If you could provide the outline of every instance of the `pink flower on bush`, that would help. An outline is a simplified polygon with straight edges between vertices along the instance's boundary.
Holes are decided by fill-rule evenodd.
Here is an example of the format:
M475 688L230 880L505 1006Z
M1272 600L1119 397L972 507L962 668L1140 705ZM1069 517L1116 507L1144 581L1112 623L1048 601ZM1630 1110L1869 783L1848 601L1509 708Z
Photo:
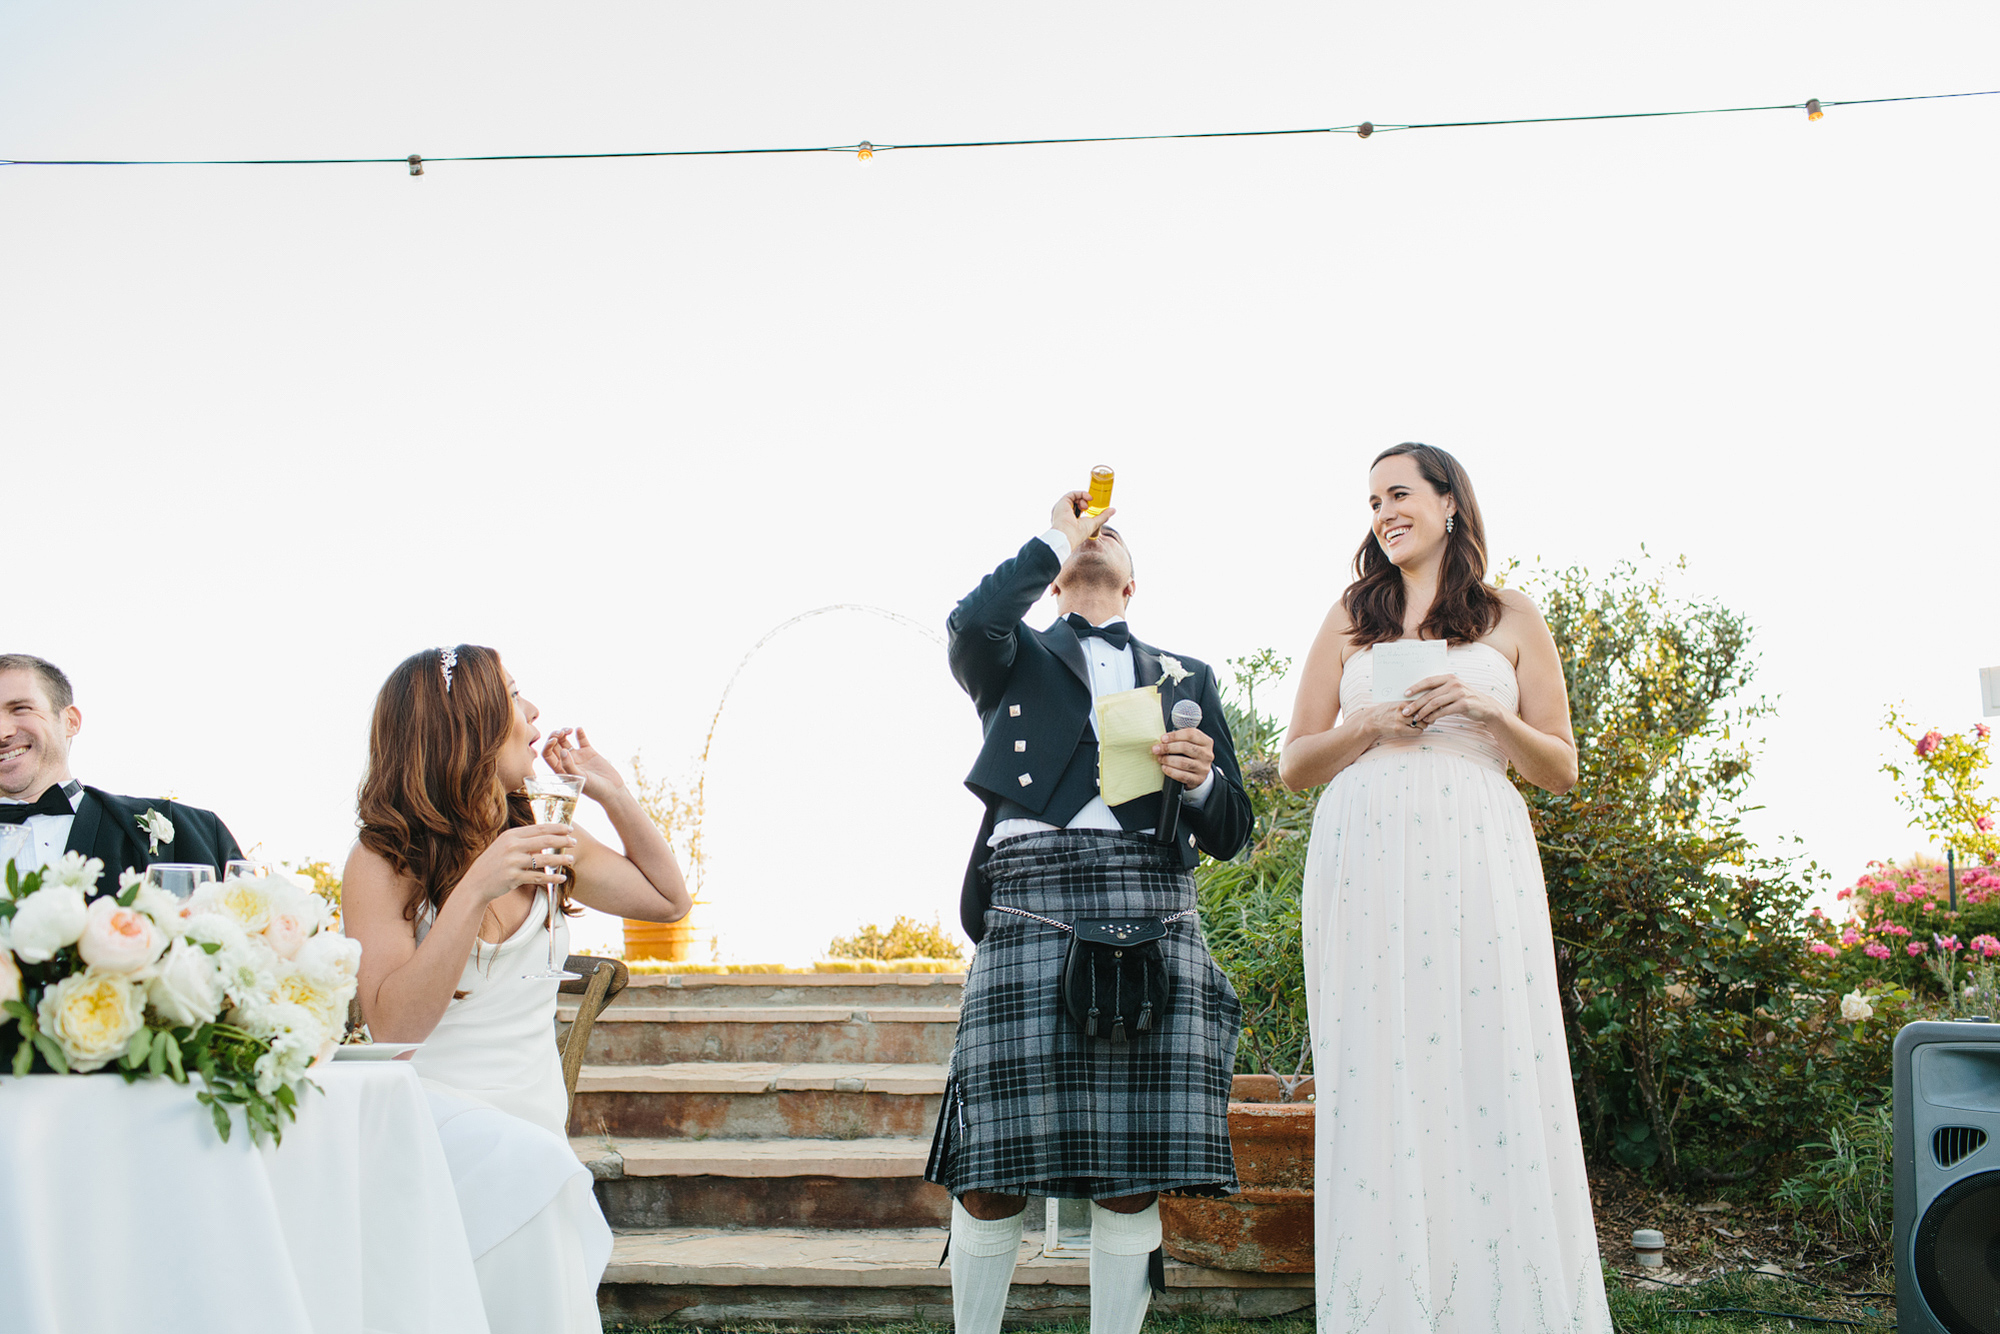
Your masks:
M1976 821L1976 827L1982 832L1990 832L1994 826L1994 822L1992 816L1982 815Z
M1937 730L1930 730L1916 744L1916 754L1920 757L1926 757L1933 753L1943 741L1942 735Z
M1970 942L1970 948L1978 952L1984 957L1991 958L2000 954L2000 939L1990 934L1982 934L1972 938Z
M1885 934L1900 936L1908 936L1912 933L1908 928L1896 923L1891 922L1881 925L1880 930Z
M1823 942L1814 942L1809 947L1811 952L1831 957L1837 957L1840 952L1838 948Z
M1871 943L1865 947L1863 952L1869 957L1879 960L1888 960L1891 956L1891 951L1887 946L1880 943Z
M1853 892L1853 887L1840 889L1837 894L1837 899L1844 900L1850 898Z
M1923 941L1913 941L1905 947L1906 953L1912 957L1916 957L1925 953L1928 947Z
M1948 952L1957 952L1963 948L1955 936L1939 936L1934 938L1939 949Z
M1853 927L1849 927L1840 936L1840 942L1843 946L1852 947L1860 942L1859 934Z
M1987 740L1990 735L1990 730L1984 723L1975 724L1974 730L1978 739L1982 741Z

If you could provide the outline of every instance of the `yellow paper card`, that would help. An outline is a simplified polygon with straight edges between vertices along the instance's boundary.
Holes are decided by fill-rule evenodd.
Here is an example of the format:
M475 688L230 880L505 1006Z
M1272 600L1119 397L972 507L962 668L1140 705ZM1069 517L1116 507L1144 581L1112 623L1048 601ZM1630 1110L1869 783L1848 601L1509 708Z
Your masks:
M1162 767L1150 749L1166 735L1157 684L1101 697L1096 704L1100 758L1099 791L1104 801L1112 807L1162 789L1164 778Z

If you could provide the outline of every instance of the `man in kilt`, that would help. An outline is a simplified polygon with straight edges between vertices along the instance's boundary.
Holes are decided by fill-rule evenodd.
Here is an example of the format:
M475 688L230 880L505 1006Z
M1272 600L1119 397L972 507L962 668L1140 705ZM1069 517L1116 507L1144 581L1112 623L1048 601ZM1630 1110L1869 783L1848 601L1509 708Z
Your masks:
M961 923L978 947L967 980L956 1046L926 1175L954 1196L949 1253L959 1334L994 1334L1000 1326L1022 1236L1027 1195L1091 1199L1092 1334L1138 1334L1158 1274L1159 1190L1222 1195L1238 1190L1228 1139L1227 1104L1241 1015L1236 996L1208 953L1195 915L1192 870L1201 851L1226 860L1247 842L1253 821L1212 670L1194 659L1176 659L1131 636L1123 615L1135 588L1130 551L1079 490L1055 502L1050 528L984 578L948 618L950 666L981 715L986 740L966 783L987 807L962 890ZM1163 1010L1089 1034L1063 1003L1064 966L1079 920L1116 918L1166 932L1145 954L1167 980ZM1168 788L1111 808L1098 793L1097 698L1158 683L1164 728L1177 700L1201 705L1200 726L1169 731L1155 748ZM1056 595L1060 615L1047 630L1030 630L1021 618L1046 590Z

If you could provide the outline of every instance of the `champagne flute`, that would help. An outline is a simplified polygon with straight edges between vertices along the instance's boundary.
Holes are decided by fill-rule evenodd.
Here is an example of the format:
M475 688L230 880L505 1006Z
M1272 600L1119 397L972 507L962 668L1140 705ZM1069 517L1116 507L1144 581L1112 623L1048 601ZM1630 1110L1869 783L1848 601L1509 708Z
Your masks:
M153 863L146 870L146 884L161 889L177 898L187 899L202 885L216 881L214 866L206 864Z
M572 822L574 810L585 783L583 775L553 774L545 777L531 775L524 783L522 791L527 796L535 823L569 826ZM575 980L581 976L562 967L555 954L556 928L558 913L558 885L546 886L547 906L547 965L545 971L522 974L525 980ZM558 855L555 849L544 849L544 854L551 857Z

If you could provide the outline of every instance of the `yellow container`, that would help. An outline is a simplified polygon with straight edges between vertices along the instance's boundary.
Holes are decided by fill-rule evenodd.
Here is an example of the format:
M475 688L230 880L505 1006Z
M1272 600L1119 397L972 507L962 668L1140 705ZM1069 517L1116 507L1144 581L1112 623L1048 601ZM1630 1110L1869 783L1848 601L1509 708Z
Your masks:
M691 912L676 922L662 923L623 919L623 932L626 961L649 959L674 962L690 960L695 942Z

